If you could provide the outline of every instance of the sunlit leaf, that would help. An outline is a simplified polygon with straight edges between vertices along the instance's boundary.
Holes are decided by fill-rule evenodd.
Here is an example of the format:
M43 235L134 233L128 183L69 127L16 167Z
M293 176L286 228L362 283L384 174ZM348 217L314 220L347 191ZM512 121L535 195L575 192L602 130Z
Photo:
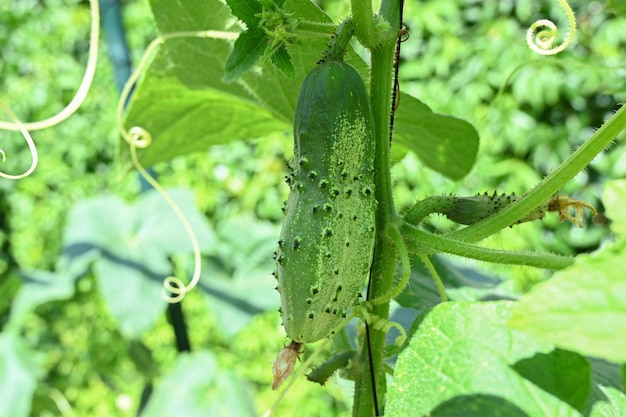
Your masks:
M590 414L590 417L623 417L626 410L626 394L612 387L600 387L605 396L605 400L600 401L595 403Z
M396 366L393 383L390 388L388 402L385 415L391 417L425 415L450 402L456 413L450 415L479 416L499 414L481 414L487 407L483 404L504 404L503 416L554 417L581 417L580 413L567 404L541 389L513 370L511 365L540 353L548 353L551 349L551 345L538 343L523 333L507 329L506 324L510 314L511 302L484 302L480 303L448 302L437 306L426 316L406 349L400 354ZM457 400L467 406L465 414L461 414L456 405ZM458 397L479 395L483 398L464 398Z
M199 351L194 353L181 355L172 369L160 380L145 410L140 416L145 417L169 417L174 416L197 417L213 416L217 417L238 416L244 417L248 416L252 417L256 416L253 406L253 400L247 391L247 387L231 373L220 367L213 355L205 351Z
M0 338L0 391L3 399L0 403L0 417L26 417L30 415L32 397L36 388L36 383L42 372L35 354L23 340L13 333L1 333Z
M119 322L121 331L127 336L137 336L152 326L165 306L161 296L163 278L171 273L170 255L192 252L191 242L180 222L160 195L152 191L142 195L134 205L128 205L116 196L99 197L84 201L75 206L70 212L64 238L64 256L68 258L68 262L84 262L85 255L92 257L94 249L99 255L92 265L99 288L111 313ZM201 247L207 252L212 246L213 236L205 221L195 208L190 192L170 190L169 194L179 206L195 232Z
M626 281L623 276L615 271L616 265L620 265L626 257L626 245L607 248L596 254L579 256L573 266L557 273L548 281L534 288L513 308L513 313L509 325L513 328L522 330L540 339L551 342L562 348L618 362L626 362L626 319Z
M478 149L479 139L477 132L469 123L454 117L433 113L426 105L407 94L401 96L400 106L397 111L394 122L394 138L400 143L415 153L426 166L452 179L459 179L468 174L474 163Z

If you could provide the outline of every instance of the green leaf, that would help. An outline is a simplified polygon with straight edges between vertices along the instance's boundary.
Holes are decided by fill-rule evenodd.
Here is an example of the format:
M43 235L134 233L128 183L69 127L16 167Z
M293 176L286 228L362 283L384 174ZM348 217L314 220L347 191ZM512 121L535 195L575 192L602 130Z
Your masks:
M272 63L285 75L290 78L294 78L295 74L295 68L292 62L289 54L285 45L281 45L279 49L274 52L271 57Z
M72 296L74 292L74 282L77 277L67 276L63 276L59 274L46 271L35 270L22 274L23 283L13 301L11 305L11 314L9 323L13 326L21 326L29 313L35 309L36 307L49 301L56 300L66 299Z
M552 345L537 342L523 333L507 329L506 325L513 302L485 302L481 303L449 302L437 306L426 316L407 347L399 356L394 374L394 381L390 388L386 416L391 417L418 416L426 415L441 404L461 396L486 396L499 398L506 408L502 415L516 416L541 417L581 417L580 413L567 404L541 389L515 372L510 366L519 361L552 350ZM483 416L467 412L467 416ZM467 400L461 399L465 405Z
M213 355L205 351L201 351L190 354L183 354L179 356L173 368L161 379L149 401L141 417L169 417L174 416L197 417L256 416L253 407L254 403L244 384L229 372L221 368Z
M161 295L163 278L171 273L170 255L191 252L192 248L190 240L174 213L158 193L149 192L144 194L132 205L128 205L117 197L99 197L81 202L71 210L64 236L64 257L68 258L68 263L77 262L84 263L84 256L91 256L95 249L100 256L94 261L93 268L101 292L112 315L119 321L121 332L130 337L136 337L151 327L162 312L164 305ZM214 238L204 219L195 209L191 192L179 190L169 190L168 194L178 205L196 234L200 247L207 251L213 244Z
M261 3L256 0L225 0L232 13L235 16L246 24L249 28L255 26L260 20L258 14L262 12L262 8Z
M626 217L623 215L624 211L624 204L626 204L626 180L613 180L604 184L603 189L603 201L605 208L607 217L612 221L611 226L611 230L617 235L622 237L622 238L626 236Z
M274 224L260 221L253 216L233 216L220 222L217 226L217 253L209 258L203 265L203 271L199 286L207 295L208 306L216 316L216 322L222 333L229 337L233 337L251 321L257 314L270 310L276 311L280 304L275 278L270 273L276 268L271 254L276 250L276 237L279 232Z
M626 3L622 0L608 0L608 5L610 10L614 12L615 14L620 15L623 17L626 16Z
M558 349L551 352L546 354L540 353L530 358L522 360L513 365L513 369L522 376L542 389L560 399L582 413L591 387L591 366L588 360L576 353Z
M173 2L166 0L150 0L150 6L155 19L154 19L160 33L163 34L181 31L220 30L233 30L241 26L232 18L230 9L223 1L217 0L181 0ZM186 28L180 27L183 22L188 25Z
M477 270L464 266L459 262L444 256L436 255L431 257L431 261L439 274L449 296L454 300L459 300L462 296L465 301L472 297L477 301L488 297L492 300L498 297L505 298L513 295L503 293L497 287L501 280L484 274ZM423 311L442 302L434 280L420 259L415 256L411 256L411 275L409 283L396 299L401 306Z
M607 401L607 396L605 392L605 388L611 388L622 392L624 388L622 377L621 366L601 359L593 358L588 358L592 366L592 383L590 395L587 400L586 409L588 411L599 402Z
M250 30L241 33L235 42L234 47L231 53L228 57L225 64L225 73L222 79L225 83L229 83L237 79L242 75L251 69L254 64L262 57L268 45L267 35L260 29Z
M231 49L231 42L217 39L184 38L168 40L161 46L135 91L126 114L125 127L141 126L149 132L153 139L151 147L138 151L141 162L147 166L182 155L203 150L210 146L237 140L260 138L278 132L290 132L293 120L293 113L301 82L306 74L315 66L326 46L326 39L321 37L313 39L303 39L298 46L287 47L295 69L293 79L288 78L274 66L263 67L262 71L250 71L232 84L222 82L226 61ZM217 0L199 2L188 0L173 2L169 0L152 0L154 18L161 33L195 30L239 31L225 5ZM318 8L307 1L285 2L285 10L306 20L326 22L331 20Z
M480 394L476 395L468 395L458 396L442 403L429 413L427 417L528 417L528 415L518 407L510 402L500 397L489 395Z
M471 124L454 117L433 113L430 108L415 98L407 94L403 94L394 121L394 138L401 144L417 154L424 164L430 168L452 179L457 180L465 176L471 169L475 161L479 143L478 134Z
M0 417L25 417L30 416L32 397L36 388L36 383L42 373L40 366L36 359L36 355L15 333L0 333L0 391L3 399L0 403Z
M617 265L621 265L626 257L626 244L606 248L596 254L578 256L573 266L558 272L548 281L534 288L515 305L509 324L511 328L522 330L539 339L551 342L560 347L587 355L595 356L617 362L626 362L626 284L626 280L614 270Z
M626 256L626 225L623 214L623 206L626 201L626 180L616 180L607 183L604 187L603 201L606 209L606 214L613 222L610 227L618 236L615 243L593 254L578 256L574 265L555 274L552 279L534 288L515 306L509 325L566 349L616 362L626 362L626 352L623 348L626 344L626 280L614 270L617 265L621 265Z
M185 86L176 78L152 78L144 82L128 115L128 126L142 126L152 134L153 141L151 146L140 152L141 162L147 166L182 155L203 150L210 146L236 140L257 138L271 133L290 129L290 123L279 120L272 114L248 98L219 89L212 88L193 90ZM218 81L222 77L222 72L214 75Z
M83 256L71 263L67 257L61 257L57 263L57 270L53 272L35 270L21 273L23 283L11 304L11 313L8 325L10 328L23 325L28 318L28 314L37 307L50 301L70 298L74 293L75 282L89 271L90 264L99 256L96 249L90 251L86 251Z
M602 392L605 394L605 400L595 403L589 416L592 417L624 417L626 412L626 394L614 388L608 387L601 387Z

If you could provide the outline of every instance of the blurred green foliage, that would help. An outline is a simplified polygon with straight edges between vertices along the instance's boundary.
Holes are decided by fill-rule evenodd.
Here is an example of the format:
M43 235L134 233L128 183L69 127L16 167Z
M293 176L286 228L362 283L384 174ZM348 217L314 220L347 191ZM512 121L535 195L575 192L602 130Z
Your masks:
M252 410L260 415L276 397L269 389L271 362L284 338L277 313L278 297L273 288L271 255L282 217L281 208L288 190L282 179L292 150L288 132L252 142L235 142L154 167L162 184L192 189L198 211L208 219L216 235L215 249L206 255L200 290L190 294L183 305L192 346L201 351L189 356L177 354L172 329L164 311L152 328L132 338L124 336L98 285L97 273L87 270L70 280L70 289L45 293L48 301L27 312L20 326L8 328L12 302L28 283L57 279L59 273L65 226L70 208L91 197L116 195L132 204L139 189L135 175L117 161L119 139L115 126L117 91L102 40L97 75L89 96L77 114L58 126L33 133L41 157L36 173L21 181L0 180L0 308L0 370L9 362L15 375L26 375L21 408L0 408L1 417L70 415L85 416L135 416L143 392L162 377L165 384L155 390L156 403L165 401L159 393L194 390L185 379L170 386L178 370L187 366L207 368L196 375L203 384L211 366L229 381L233 392L242 392ZM571 1L580 25L574 45L557 57L538 57L527 48L524 37L527 26L544 16L566 26L562 10L552 1L406 1L405 20L411 38L402 44L400 87L428 104L434 111L458 116L473 123L482 137L478 163L468 177L456 183L425 168L413 154L407 154L393 167L396 200L400 209L426 195L447 192L462 195L489 190L523 193L558 165L600 125L626 97L625 56L626 20L606 10L606 1ZM76 0L9 0L9 13L0 13L0 97L25 121L47 118L70 101L83 75L88 50L89 12L87 3ZM504 231L488 240L489 245L511 249L549 250L569 254L595 249L608 234L599 197L607 179L626 177L626 151L623 139L598 158L565 191L594 204L602 214L582 231L553 218ZM338 379L331 380L332 390L302 383L281 406L280 415L349 415L349 393ZM124 2L125 24L135 63L155 32L147 0ZM499 266L479 267L501 280L507 294L521 294L546 275L540 271ZM18 133L0 131L0 146L8 157L1 170L20 173L29 163L30 154ZM337 21L349 12L344 1L330 0L317 2ZM174 256L175 268L187 277L192 266L188 256ZM455 227L443 219L431 218L429 227L443 229ZM17 349L26 352L17 360L10 356ZM149 405L145 415L156 415L155 405ZM232 290L230 302L222 302L227 291ZM462 287L458 297L472 297ZM173 215L167 227L178 227ZM480 268L469 261L463 267Z

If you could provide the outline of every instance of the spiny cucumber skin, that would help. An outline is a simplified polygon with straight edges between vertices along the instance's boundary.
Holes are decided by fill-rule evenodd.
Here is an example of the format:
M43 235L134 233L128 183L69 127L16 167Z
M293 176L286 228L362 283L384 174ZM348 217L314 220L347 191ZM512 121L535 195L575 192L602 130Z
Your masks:
M287 178L290 189L282 231L276 256L278 287L281 297L281 313L287 336L297 343L311 343L329 336L346 316L348 311L355 303L369 275L375 237L374 159L375 145L373 119L365 86L357 71L347 63L335 62L324 62L315 67L304 80L296 106L294 124L294 158L291 164L293 171Z
M486 193L477 195L470 197L452 197L452 204L443 213L451 220L460 224L470 225L479 221L500 211L511 204L519 200L521 197L511 194L498 194L495 192L491 195ZM517 221L518 224L543 218L548 209L547 204L544 204Z

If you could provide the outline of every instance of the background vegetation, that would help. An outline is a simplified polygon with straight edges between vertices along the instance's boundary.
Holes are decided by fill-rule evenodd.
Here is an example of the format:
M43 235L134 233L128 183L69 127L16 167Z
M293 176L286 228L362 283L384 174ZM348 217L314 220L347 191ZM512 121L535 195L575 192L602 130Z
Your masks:
M282 219L281 207L288 191L283 179L291 152L291 132L221 145L153 167L164 185L178 189L174 194L199 233L204 262L200 289L187 296L181 310L156 301L161 279L173 266L180 275L188 276L192 266L185 237L175 216L150 192L138 196L142 186L121 155L114 114L119 91L106 40L102 39L97 75L90 94L78 113L62 124L35 134L41 162L34 174L20 181L0 180L0 389L8 400L0 404L0 416L259 415L271 405L271 362L285 341L277 312L279 300L274 288L272 255ZM559 57L539 57L526 48L525 30L535 19L549 17L565 28L567 24L556 2L544 1L454 1L406 2L405 21L411 37L401 45L400 90L418 97L435 111L461 117L476 126L481 138L478 160L470 174L455 182L426 168L417 156L394 144L394 173L396 204L403 209L417 199L442 192L463 195L494 190L524 193L557 166L626 100L624 53L626 45L626 19L611 12L604 1L571 1L580 25L575 44ZM84 70L88 52L89 4L73 0L9 0L9 13L0 13L0 90L4 101L24 120L40 120L58 111L72 98ZM606 181L626 177L626 151L622 136L563 191L593 204L601 213L581 230L550 216L544 222L520 225L487 240L489 246L573 254L594 251L611 237L600 197ZM467 278L449 292L454 299L478 299L487 295L517 298L549 275L532 268L485 265L457 259L447 267ZM324 388L302 382L284 401L279 415L350 415L350 384L336 377ZM123 2L124 27L135 63L157 33L148 1ZM7 154L4 172L20 172L30 159L20 135L1 131L0 146ZM140 285L129 284L137 277L114 266L117 254L139 262L148 258ZM337 21L349 13L344 1L320 1L320 5ZM446 230L457 227L443 218L432 217L428 227ZM188 333L188 345L175 332L183 316ZM618 371L610 385L624 388ZM433 295L424 289L424 306ZM178 354L190 348L194 355ZM94 246L108 251L95 253Z

